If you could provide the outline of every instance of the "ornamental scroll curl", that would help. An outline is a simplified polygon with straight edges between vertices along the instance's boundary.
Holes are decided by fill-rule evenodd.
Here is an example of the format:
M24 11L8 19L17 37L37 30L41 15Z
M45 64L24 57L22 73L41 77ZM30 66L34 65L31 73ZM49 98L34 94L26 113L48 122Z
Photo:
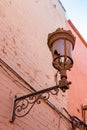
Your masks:
M19 97L19 101L17 97L15 100L16 102L15 103L14 116L17 117L23 117L27 115L35 104L35 103L40 104L41 102L41 100L43 100L47 101L50 97L50 95L57 95L59 91L59 89L57 88L53 89L55 90L51 90L40 94L32 95L30 93L30 96L23 99L21 100Z

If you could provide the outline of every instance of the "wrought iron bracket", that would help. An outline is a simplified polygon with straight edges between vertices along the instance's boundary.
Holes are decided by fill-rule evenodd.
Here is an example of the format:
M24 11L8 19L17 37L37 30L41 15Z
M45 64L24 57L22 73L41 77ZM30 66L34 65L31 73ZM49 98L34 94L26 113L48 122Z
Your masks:
M64 91L70 87L68 87L70 83L71 82L67 82L67 84L65 83L66 84L59 82L59 85L48 88L35 92L22 96L18 97L17 96L16 94L13 101L12 112L10 121L11 123L14 122L15 118L18 117L23 117L27 115L35 104L35 103L40 104L41 100L43 100L47 101L50 97L50 95L57 95L59 91L59 87L63 92L66 92Z

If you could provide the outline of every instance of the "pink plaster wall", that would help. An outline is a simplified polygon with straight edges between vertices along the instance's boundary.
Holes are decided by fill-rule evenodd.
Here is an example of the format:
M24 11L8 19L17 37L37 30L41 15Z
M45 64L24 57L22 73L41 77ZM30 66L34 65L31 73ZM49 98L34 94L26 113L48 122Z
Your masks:
M65 14L64 10L58 1L54 0L0 0L0 58L1 58L11 67L25 80L30 84L32 85L35 90L39 90L45 88L53 86L56 84L54 79L56 71L52 66L51 61L52 63L52 57L47 45L47 39L48 33L49 33L53 31L59 27L64 27L65 29ZM31 110L30 114L25 117L21 118L16 118L15 122L12 124L9 122L11 114L12 108L13 98L16 93L19 97L19 95L26 94L30 93L30 89L28 90L24 88L25 85L28 89L29 87L15 77L11 72L9 76L9 72L7 68L6 72L1 66L1 62L0 65L0 130L20 130L18 129L25 130L51 130L55 129L56 130L60 128L61 129L66 130L67 128L67 124L65 120L61 118L60 120L60 115L59 115L44 102L43 102L39 105L35 104L34 108ZM56 107L62 111L62 107L66 107L67 109L67 93L63 94L61 92L56 96L52 96L50 100ZM18 80L19 82L15 81Z
M69 95L68 99L69 103L68 105L70 113L73 115L75 115L82 119L82 115L81 106L83 105L87 105L87 48L75 32L71 27L69 23L67 23L67 29L70 29L76 38L75 49L74 47L73 55L74 65L72 69L69 73L69 78L72 82L72 84L69 90Z

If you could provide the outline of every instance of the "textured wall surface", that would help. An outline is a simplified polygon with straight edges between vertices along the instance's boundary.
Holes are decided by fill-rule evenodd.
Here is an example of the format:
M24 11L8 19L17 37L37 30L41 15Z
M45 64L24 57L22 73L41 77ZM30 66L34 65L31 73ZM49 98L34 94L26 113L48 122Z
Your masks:
M13 68L23 77L28 81L32 83L33 82L36 87L35 89L40 88L45 85L46 85L46 81L45 83L44 80L48 79L48 84L50 79L53 74L53 68L51 68L51 60L52 62L51 56L49 50L47 46L47 39L48 33L49 33L53 31L59 27L65 27L65 13L63 9L59 3L55 0L50 0L46 1L42 0L43 1L37 0L33 1L35 0L30 1L26 0L14 0L16 1L10 0L1 0L0 3L1 7L0 14L0 54L1 58ZM42 79L42 81L39 85L39 80L40 82Z
M0 0L0 58L5 62L12 68L25 80L32 85L35 90L39 90L45 88L56 85L54 79L56 71L54 69L51 64L52 60L51 54L48 48L47 43L47 39L48 33L52 32L53 31L59 27L64 27L65 29L65 14L64 10L61 5L57 0ZM21 118L16 118L15 122L12 124L9 122L11 114L12 108L13 98L16 93L19 96L23 94L30 93L29 86L26 85L15 77L9 70L2 65L0 65L0 120L0 130L20 130L18 129L25 130L51 130L55 129L56 130L59 128L62 130L67 129L67 123L65 119L61 118L59 114L56 112L43 101L40 105L35 104L30 113L30 114L25 117ZM50 98L50 102L51 102L63 113L62 107L66 107L67 109L67 93L63 95L61 91L57 96L53 96ZM25 89L24 87L25 86L29 89Z
M74 47L73 55L74 65L70 73L68 74L70 74L69 77L72 82L71 88L69 90L69 101L68 99L69 103L68 102L69 106L69 110L72 115L76 115L78 117L83 120L82 117L82 111L81 109L82 105L87 105L87 90L86 92L87 88L87 59L86 61L87 57L87 48L78 36L71 27L69 23L67 23L67 29L70 29L76 38L75 49Z

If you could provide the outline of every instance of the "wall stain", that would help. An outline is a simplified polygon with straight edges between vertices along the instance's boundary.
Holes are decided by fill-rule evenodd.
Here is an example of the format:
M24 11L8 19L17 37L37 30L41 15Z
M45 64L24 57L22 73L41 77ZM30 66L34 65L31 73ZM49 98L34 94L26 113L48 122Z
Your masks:
M9 93L9 99L12 100L13 98L13 92L11 90Z
M45 87L48 87L48 83L45 83Z
M12 4L12 0L10 0L9 3L11 6Z
M5 49L5 45L2 50L3 53L7 55L7 53Z
M38 3L38 0L36 0L36 3Z
M54 4L53 7L56 8L56 4Z
M5 41L6 45L7 47L8 45L7 41L6 43Z
M21 64L17 63L17 66L21 68Z
M77 107L77 112L81 113L80 112L80 111Z
M50 76L46 74L45 76L49 79L50 79Z
M13 43L16 44L16 41L14 37L12 37Z
M15 56L17 56L17 52L15 50L14 52Z

